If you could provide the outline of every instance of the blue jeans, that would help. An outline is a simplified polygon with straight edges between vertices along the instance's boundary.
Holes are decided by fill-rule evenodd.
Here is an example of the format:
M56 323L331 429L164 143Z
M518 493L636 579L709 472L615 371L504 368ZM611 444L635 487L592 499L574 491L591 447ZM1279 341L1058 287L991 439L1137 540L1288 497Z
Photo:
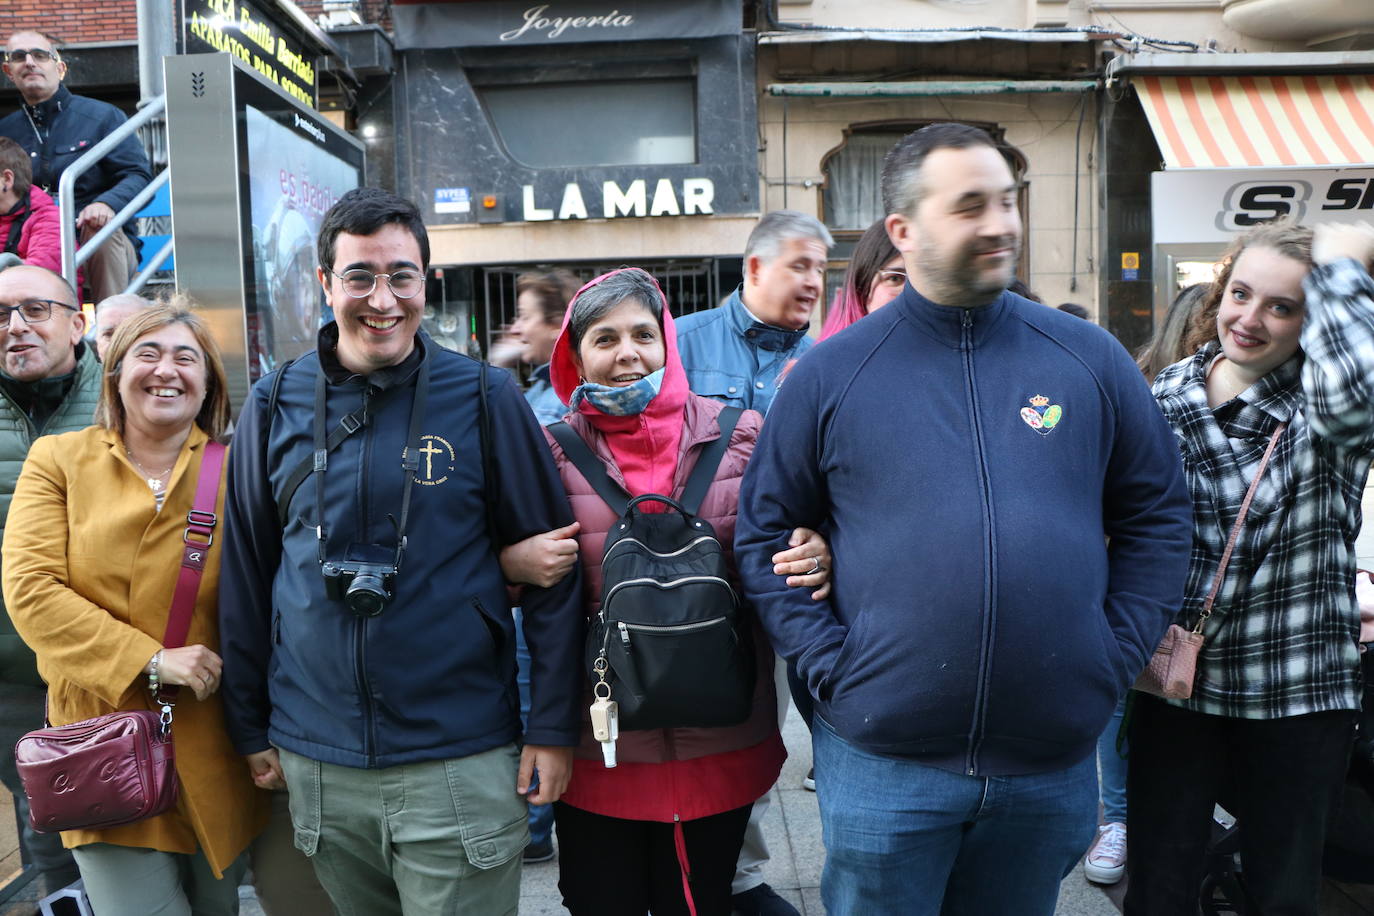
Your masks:
M523 616L520 608L516 606L513 610L515 621L516 653L518 669L517 678L522 726L527 727L531 701L529 676L531 661L523 630ZM532 846L542 845L550 841L554 822L554 812L551 805L530 805L528 820Z
M1128 749L1123 739L1121 753L1117 748L1118 734L1121 730L1125 713L1126 695L1119 702L1097 744L1097 760L1100 770L1100 798L1103 810L1103 823L1127 823L1127 798L1126 793L1127 761L1121 754Z
M1007 777L970 777L904 759L871 753L842 740L818 714L813 721L813 756L817 772L825 775L817 783L826 860L821 880L822 902L831 916L983 916L995 913L1016 913L1020 916L1053 916L1061 880L1072 870L1095 836L1097 791L1096 768L1091 757L1061 772Z

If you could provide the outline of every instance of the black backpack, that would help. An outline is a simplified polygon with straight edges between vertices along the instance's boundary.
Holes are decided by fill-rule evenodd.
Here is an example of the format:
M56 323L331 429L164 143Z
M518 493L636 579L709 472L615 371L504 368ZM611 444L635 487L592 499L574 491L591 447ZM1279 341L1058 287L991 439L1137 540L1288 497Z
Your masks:
M621 518L608 533L603 554L603 589L601 610L590 628L586 649L588 669L594 684L603 672L617 707L622 730L736 725L750 715L755 677L753 649L737 595L728 581L725 554L710 524L695 515L722 459L742 410L728 406L719 414L720 437L703 450L679 501L651 493L631 499L608 475L600 461L572 428L562 421L548 427L571 462ZM671 512L647 513L638 508L649 500L667 505Z

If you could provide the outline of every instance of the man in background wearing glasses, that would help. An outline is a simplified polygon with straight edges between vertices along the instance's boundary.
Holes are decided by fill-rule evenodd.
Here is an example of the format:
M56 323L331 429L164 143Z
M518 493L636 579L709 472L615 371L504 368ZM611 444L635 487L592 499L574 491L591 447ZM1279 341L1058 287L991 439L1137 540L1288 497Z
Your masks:
M126 116L111 104L74 94L62 84L68 69L51 39L38 32L20 31L8 38L2 69L24 98L19 109L0 120L0 134L20 144L31 157L33 185L55 197L63 171L126 121ZM148 159L136 137L129 136L75 182L77 229L82 243L92 237L149 183L151 175ZM124 291L137 266L139 242L132 219L98 248L82 266L92 302Z
M578 569L551 588L527 587L521 597L531 661L530 712L522 736L516 675L514 623L497 555L502 547L572 522L572 514L541 429L508 372L493 371L483 405L481 364L437 345L420 330L430 246L421 215L413 203L378 189L349 190L324 216L319 232L317 276L336 319L319 330L317 349L258 381L242 412L230 456L219 607L225 714L230 735L261 788L288 787L296 845L308 855L341 916L514 913L518 903L522 851L529 841L526 803L553 803L566 785L580 724L581 583Z
M81 340L87 322L77 307L76 292L58 275L42 267L23 265L0 271L0 357L4 358L0 381L0 540L14 489L29 448L39 436L78 430L90 426L100 390L101 371L92 348ZM38 675L34 655L17 635L0 600L0 748L10 749L22 734L42 725L45 713L45 685ZM28 827L27 804L11 753L0 753L0 779L13 795L24 829L23 842L48 894L78 879L76 866L57 833L40 834Z

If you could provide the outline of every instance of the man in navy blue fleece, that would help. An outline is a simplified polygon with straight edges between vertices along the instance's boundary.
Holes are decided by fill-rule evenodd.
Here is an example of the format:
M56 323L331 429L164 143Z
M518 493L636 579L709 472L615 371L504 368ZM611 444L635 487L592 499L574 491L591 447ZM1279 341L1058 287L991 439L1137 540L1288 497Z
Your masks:
M821 885L826 911L837 914L1053 914L1058 887L1095 835L1097 792L1093 748L1117 701L1142 669L1180 602L1192 534L1178 448L1133 360L1113 337L1095 326L1007 292L1022 237L1015 178L985 131L942 123L907 136L889 154L882 174L888 233L905 261L910 282L899 299L816 348L794 368L774 404L743 484L735 548L745 589L778 652L794 663L816 701L813 747L827 859ZM825 530L834 555L833 592L824 602L782 584L770 561L797 525Z
M108 103L71 93L63 83L68 68L54 42L47 35L27 30L14 33L7 41L3 69L24 100L20 108L0 120L0 135L15 140L32 156L32 184L56 198L61 174L87 151L126 122L124 114ZM147 185L152 178L148 159L136 137L129 136L75 181L76 227L83 243L101 229ZM102 244L85 262L83 272L95 303L123 291L138 264L139 243L132 220Z
M567 785L580 723L582 616L579 568L550 587L524 590L524 624L531 662L531 705L522 743L513 622L497 554L502 546L572 522L570 508L540 428L507 372L491 372L483 409L481 364L438 346L420 330L430 246L415 205L376 188L348 191L326 214L320 228L318 277L337 320L320 330L318 349L259 381L243 409L230 458L220 605L224 703L229 734L262 788L289 787L295 836L342 916L399 916L403 913L509 913L518 905L521 852L529 840L525 803L552 803Z

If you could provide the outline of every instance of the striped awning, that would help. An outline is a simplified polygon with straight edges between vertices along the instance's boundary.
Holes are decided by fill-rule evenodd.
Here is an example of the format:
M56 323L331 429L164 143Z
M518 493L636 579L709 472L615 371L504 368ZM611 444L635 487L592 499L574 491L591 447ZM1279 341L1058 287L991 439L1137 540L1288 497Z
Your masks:
M1146 76L1133 80L1168 168L1224 168L1296 166L1374 165L1374 75L1342 75L1244 76Z

